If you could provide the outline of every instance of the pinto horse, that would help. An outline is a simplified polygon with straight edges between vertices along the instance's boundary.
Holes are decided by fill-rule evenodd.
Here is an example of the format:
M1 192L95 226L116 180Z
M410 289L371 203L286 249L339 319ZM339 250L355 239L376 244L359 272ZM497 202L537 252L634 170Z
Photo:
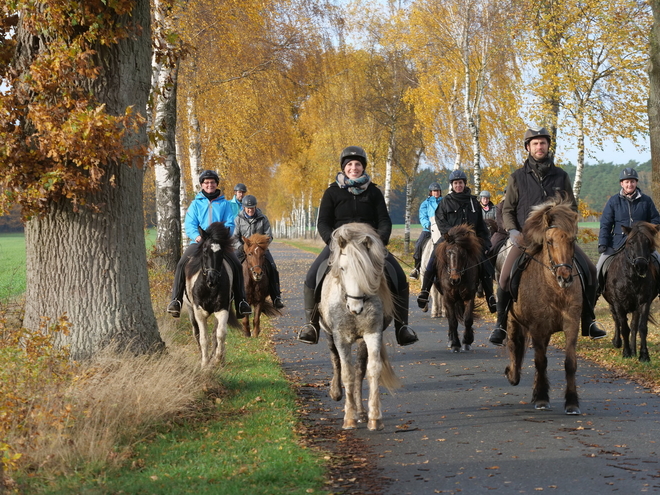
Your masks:
M254 234L248 238L243 237L245 258L242 264L246 297L248 302L254 309L252 332L250 330L249 315L244 316L242 320L243 330L246 336L258 337L260 333L260 319L262 313L270 317L282 314L266 299L269 295L269 278L266 266L268 262L265 255L270 243L270 237L262 234Z
M576 382L577 359L576 347L580 326L583 296L573 259L577 228L577 213L571 209L571 202L564 202L558 198L534 207L525 223L523 231L525 256L528 256L527 266L521 275L517 298L510 307L508 325L508 347L510 362L504 373L512 385L518 385L523 358L530 339L534 348L536 373L534 381L532 401L537 409L549 409L549 383L547 373L547 348L552 334L563 331L565 336L565 358L564 365L567 384L565 394L565 413L572 415L580 414Z
M651 304L657 294L658 270L651 256L659 244L656 235L660 230L660 226L644 222L635 222L631 228L623 226L623 230L627 237L624 246L612 256L603 288L603 296L609 304L615 325L614 347L621 348L623 339L622 357L629 358L637 355L636 337L639 332L640 339L639 362L650 362L647 344L647 335ZM632 313L631 325L628 324L628 313Z
M232 302L232 269L224 258L224 253L232 250L232 242L229 229L224 226L224 222L214 222L206 230L199 228L201 242L197 244L197 249L190 258L185 266L186 288L183 300L193 327L193 332L201 353L201 368L216 365L224 361L227 326L239 329L239 324L234 312ZM216 319L212 351L209 359L207 336L207 320L212 313Z
M466 224L461 224L450 229L444 239L436 248L436 267L437 271L436 282L439 291L442 295L445 312L448 324L448 346L454 352L469 351L474 340L473 326L473 317L475 298L479 281L479 265L482 258L483 245L481 240L477 237L473 228ZM461 346L458 333L458 325L460 321L465 327Z
M334 374L331 384L330 396L338 402L342 397L342 381L346 390L343 429L355 429L358 422L367 421L368 430L380 430L384 427L380 402L379 383L390 390L401 386L389 361L383 341L383 332L392 320L394 307L392 297L385 274L386 249L377 233L371 226L361 223L350 223L337 228L333 233L330 246L329 271L324 280L319 308L321 326L328 335ZM366 373L369 384L368 416L365 411L362 399L362 382ZM357 356L357 370L353 365L351 348L354 343L358 343Z

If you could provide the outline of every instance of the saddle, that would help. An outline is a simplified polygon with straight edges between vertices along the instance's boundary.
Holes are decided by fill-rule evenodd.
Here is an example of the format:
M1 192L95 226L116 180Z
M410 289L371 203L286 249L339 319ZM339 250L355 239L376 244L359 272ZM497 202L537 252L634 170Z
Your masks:
M329 260L326 259L320 264L316 274L316 283L314 291L317 302L320 300L323 281L329 270ZM396 293L399 281L394 267L390 262L386 260L385 267L385 273L391 293Z

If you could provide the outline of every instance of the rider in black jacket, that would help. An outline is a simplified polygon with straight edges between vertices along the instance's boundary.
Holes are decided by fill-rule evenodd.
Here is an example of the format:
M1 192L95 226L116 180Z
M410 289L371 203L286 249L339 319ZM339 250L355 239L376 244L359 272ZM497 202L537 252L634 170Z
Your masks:
M320 330L317 294L320 295L320 290L316 291L316 279L318 270L322 262L328 259L330 252L329 245L333 231L346 223L359 222L368 224L375 228L384 244L388 245L392 225L382 192L371 181L365 170L367 163L367 155L361 147L349 146L342 151L340 158L341 171L325 192L320 205L317 228L326 245L308 271L304 286L304 303L307 322L299 331L298 340L310 344L317 344ZM394 257L388 252L386 261L392 265L397 275L397 291L393 294L395 301L395 313L394 317L395 333L398 344L403 346L415 343L418 339L415 333L408 325L409 288L407 277Z

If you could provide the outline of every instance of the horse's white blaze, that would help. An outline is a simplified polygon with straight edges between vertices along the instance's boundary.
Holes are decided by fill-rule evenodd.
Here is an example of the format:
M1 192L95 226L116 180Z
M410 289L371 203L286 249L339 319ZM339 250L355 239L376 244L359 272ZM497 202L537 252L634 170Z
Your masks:
M221 250L221 248L220 244L214 243L213 242L210 246L212 251L215 252L217 252Z

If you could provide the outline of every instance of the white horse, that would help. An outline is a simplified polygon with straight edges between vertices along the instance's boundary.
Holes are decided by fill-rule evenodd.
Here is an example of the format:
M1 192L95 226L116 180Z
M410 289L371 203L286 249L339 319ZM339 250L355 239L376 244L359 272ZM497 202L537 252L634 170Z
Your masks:
M431 219L431 238L427 240L423 250L420 265L422 270L426 270L427 265L435 246L441 237L441 234L436 224L434 215ZM442 300L442 296L438 290L433 285L430 291L429 298L429 303L421 311L427 312L430 304L431 307L431 317L434 318L445 317L446 314Z
M369 384L368 419L368 430L380 430L384 428L380 402L379 383L391 390L401 385L389 361L382 337L383 332L392 320L394 306L384 270L387 251L375 230L370 226L363 223L351 223L339 227L333 234L330 246L331 252L329 260L330 271L324 280L319 308L321 325L329 337L334 374L329 395L335 400L342 400L341 383L346 389L343 429L355 429L358 422L363 422L368 418L362 402L362 381L366 373ZM358 342L358 364L355 370L352 359L352 344Z

